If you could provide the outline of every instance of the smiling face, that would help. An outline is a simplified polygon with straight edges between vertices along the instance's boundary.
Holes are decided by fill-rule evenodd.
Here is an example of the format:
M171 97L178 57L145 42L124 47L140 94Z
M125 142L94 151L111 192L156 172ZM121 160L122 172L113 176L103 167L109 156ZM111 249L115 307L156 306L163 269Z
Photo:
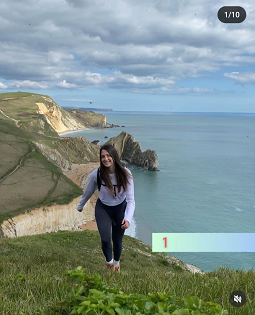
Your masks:
M102 150L101 153L101 161L104 166L108 168L112 168L111 169L114 167L114 163L113 159L109 153L105 150Z

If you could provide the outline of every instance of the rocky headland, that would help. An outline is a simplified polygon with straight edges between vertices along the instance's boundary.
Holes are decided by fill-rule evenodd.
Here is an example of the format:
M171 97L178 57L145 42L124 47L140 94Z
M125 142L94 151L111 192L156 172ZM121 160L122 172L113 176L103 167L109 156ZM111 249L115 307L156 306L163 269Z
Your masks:
M52 141L53 147L41 142L33 142L46 158L60 168L63 172L71 168L72 164L81 164L93 162L97 162L99 159L100 146L96 144L100 141L98 139L90 143L86 138L78 136L73 138L67 137L63 137ZM115 147L121 159L129 164L145 168L151 171L158 171L157 165L158 163L158 158L155 150L150 150L142 151L140 143L135 141L134 137L126 132L123 132L115 137L108 140L105 144L110 144Z
M157 165L158 163L158 159L157 154L155 150L150 150L142 151L140 143L135 141L134 137L126 132L122 132L121 134L116 137L112 138L104 144L110 144L114 146L118 153L121 159L125 161L130 164L137 165L135 166L146 168L152 171L158 171Z
M81 109L69 109L71 110L66 110L66 113L70 114L77 122L86 128L92 128L90 127L97 128L107 128L111 127L111 124L108 124L106 120L106 116L102 114L97 114L92 111L89 111Z

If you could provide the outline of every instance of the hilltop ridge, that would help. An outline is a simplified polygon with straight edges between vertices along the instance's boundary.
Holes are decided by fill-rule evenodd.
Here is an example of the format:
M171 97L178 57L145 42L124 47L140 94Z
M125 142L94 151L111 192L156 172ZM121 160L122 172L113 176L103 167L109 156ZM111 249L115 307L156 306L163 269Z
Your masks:
M50 96L28 93L19 92L15 93L6 93L0 94L0 109L3 119L15 122L17 126L25 130L39 133L44 135L57 136L56 133L60 133L96 127L105 128L110 126L106 121L105 115L101 114L97 114L87 111L81 111L78 118L71 111L67 111L60 107Z

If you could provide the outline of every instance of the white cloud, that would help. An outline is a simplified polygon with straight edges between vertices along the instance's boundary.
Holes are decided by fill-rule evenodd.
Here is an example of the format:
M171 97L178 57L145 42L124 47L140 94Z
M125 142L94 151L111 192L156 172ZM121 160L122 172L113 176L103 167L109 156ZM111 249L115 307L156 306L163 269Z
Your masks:
M66 72L62 73L58 73L57 76L59 77L63 77L67 78L60 83L56 84L61 87L68 88L74 88L85 89L89 87L119 88L128 89L134 89L138 88L149 89L159 89L164 86L166 87L175 83L172 79L165 79L149 76L137 76L126 74L119 72L115 72L111 74L107 75L102 75L97 73L85 72ZM66 82L74 82L72 84Z
M0 83L0 89L6 89L8 87L6 85L1 82Z
M20 88L43 89L47 89L48 87L48 85L46 84L35 82L28 80L24 80L26 81L17 81L12 83L8 85L8 88Z
M230 73L225 73L224 76L231 79L235 80L238 83L255 83L255 72L245 72L239 73L241 72L232 72Z
M57 83L57 87L58 86L62 88L66 88L68 89L72 88L76 88L76 85L71 83L67 83L66 80L64 80L59 83Z
M196 87L192 90L194 90L194 92L202 93L207 92L212 92L213 90L214 89L202 88Z

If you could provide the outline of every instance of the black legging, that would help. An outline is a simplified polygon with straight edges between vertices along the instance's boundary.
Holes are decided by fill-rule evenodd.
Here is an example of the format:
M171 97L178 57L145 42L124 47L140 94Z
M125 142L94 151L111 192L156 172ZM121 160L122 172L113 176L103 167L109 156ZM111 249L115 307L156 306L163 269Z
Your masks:
M102 249L107 262L112 261L112 254L111 231L112 233L113 248L114 258L115 261L119 261L121 256L122 248L122 241L125 231L126 230L121 228L121 224L124 217L124 213L126 208L126 199L120 204L116 206L108 206L103 204L99 198L96 204L95 212L95 216L99 233L101 237Z

